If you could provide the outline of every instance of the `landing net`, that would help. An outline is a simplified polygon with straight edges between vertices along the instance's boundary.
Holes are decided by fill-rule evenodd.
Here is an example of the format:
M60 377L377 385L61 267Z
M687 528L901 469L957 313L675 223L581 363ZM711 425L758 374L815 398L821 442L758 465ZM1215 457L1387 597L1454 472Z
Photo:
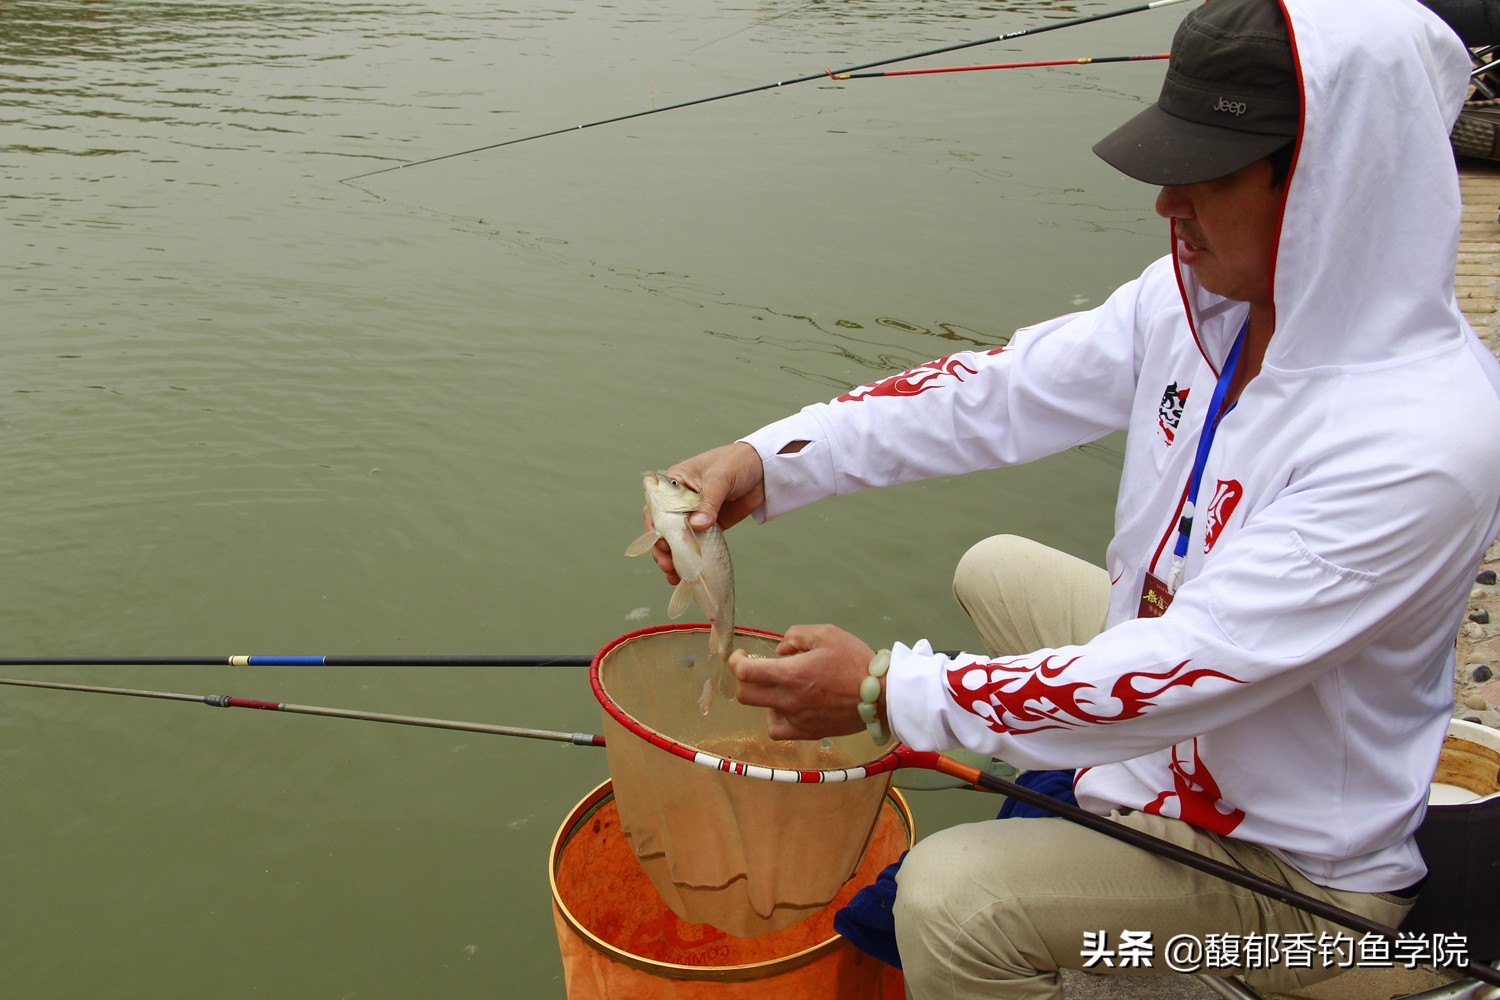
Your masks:
M622 828L632 850L667 905L684 920L711 925L741 938L775 932L823 909L857 869L870 840L896 762L865 733L819 741L770 740L765 712L719 695L704 714L698 700L716 665L707 652L708 625L663 626L620 637L602 651L591 666L591 682L604 711L606 747ZM774 656L779 636L742 628L735 631L735 647L755 655Z

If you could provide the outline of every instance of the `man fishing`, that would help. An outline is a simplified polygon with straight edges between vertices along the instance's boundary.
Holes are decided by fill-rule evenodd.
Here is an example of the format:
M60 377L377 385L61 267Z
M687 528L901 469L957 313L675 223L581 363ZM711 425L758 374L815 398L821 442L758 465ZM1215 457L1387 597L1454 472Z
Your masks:
M1385 924L1399 925L1419 891L1426 868L1413 840L1452 707L1453 641L1478 561L1500 525L1500 369L1458 312L1453 285L1461 202L1447 134L1464 98L1470 62L1459 38L1414 0L1213 0L1190 13L1177 32L1159 100L1094 147L1108 164L1159 189L1155 210L1170 223L1171 251L1095 309L1022 328L1003 350L960 353L803 411L670 469L704 495L693 526L774 518L830 494L1028 462L1123 429L1128 432L1113 538L1099 568L1025 540L1000 537L976 544L956 570L955 592L983 638L985 653L936 654L925 640L880 649L832 625L792 626L775 659L731 658L741 702L768 708L774 738L814 738L869 728L920 749L968 748L1031 769L1075 769L1071 790L1082 807ZM921 840L899 869L894 913L900 956L915 997L1059 997L1058 969L1089 966L1085 943L1129 932L1160 947L1177 935L1339 934L1340 926L1061 820L1020 819L961 825ZM1231 968L1261 988L1284 989L1337 973L1328 960L1259 968L1250 960ZM675 583L670 553L658 546L655 557Z

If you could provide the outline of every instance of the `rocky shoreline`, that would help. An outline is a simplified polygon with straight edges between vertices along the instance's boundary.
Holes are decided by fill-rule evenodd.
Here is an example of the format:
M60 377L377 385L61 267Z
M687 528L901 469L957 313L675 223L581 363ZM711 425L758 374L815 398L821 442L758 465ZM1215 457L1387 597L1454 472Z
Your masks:
M1457 639L1457 669L1455 677L1455 702L1454 717L1500 729L1500 587L1496 581L1500 566L1500 540L1489 549L1470 595L1469 607Z
M1500 164L1484 161L1460 160L1460 182L1464 209L1455 284L1460 306L1485 344L1500 358L1500 217ZM1490 546L1481 566L1476 567L1476 580L1471 591L1469 605L1457 635L1454 717L1500 729L1500 588L1495 578L1500 569L1500 539ZM1495 433L1499 428L1475 428L1476 433Z

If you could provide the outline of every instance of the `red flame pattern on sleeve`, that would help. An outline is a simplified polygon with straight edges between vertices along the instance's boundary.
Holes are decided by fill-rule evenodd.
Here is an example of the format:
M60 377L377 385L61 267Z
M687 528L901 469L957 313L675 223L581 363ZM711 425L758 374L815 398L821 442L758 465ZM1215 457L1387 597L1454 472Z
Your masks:
M1225 673L1209 669L1186 670L1189 660L1159 674L1142 671L1126 673L1116 680L1107 693L1087 682L1066 682L1064 674L1081 656L1053 665L1058 658L1054 653L1033 666L1023 658L966 664L946 670L946 687L957 705L977 717L996 733L1021 734L1091 725L1105 725L1142 717L1163 693L1175 687L1188 687L1205 678L1216 678L1235 683L1242 683Z
M855 402L874 396L906 397L915 396L930 390L964 382L966 375L975 375L979 371L965 361L973 352L949 355L915 367L897 375L858 387L838 397L836 402ZM986 351L986 355L997 355L1006 351L1005 346Z

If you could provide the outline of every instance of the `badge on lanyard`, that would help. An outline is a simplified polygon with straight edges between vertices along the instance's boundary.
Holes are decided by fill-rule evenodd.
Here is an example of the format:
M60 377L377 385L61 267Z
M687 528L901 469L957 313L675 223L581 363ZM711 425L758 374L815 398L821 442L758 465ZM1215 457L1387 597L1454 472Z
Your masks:
M1172 600L1173 594L1161 580L1151 573L1147 571L1137 613L1137 618L1150 618L1162 616Z

